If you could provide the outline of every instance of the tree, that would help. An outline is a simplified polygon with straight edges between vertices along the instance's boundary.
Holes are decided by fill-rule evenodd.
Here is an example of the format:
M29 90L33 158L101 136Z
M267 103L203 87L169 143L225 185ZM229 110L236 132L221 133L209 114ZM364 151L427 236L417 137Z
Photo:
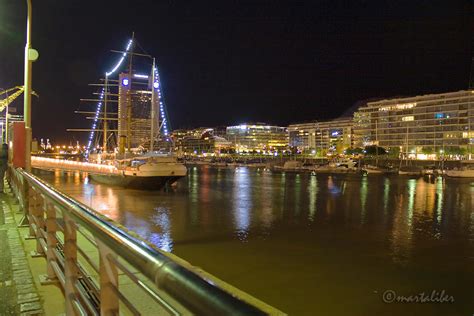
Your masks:
M444 155L465 155L467 152L468 151L464 148L459 147L455 146L457 147L445 147L444 153L446 154Z
M422 153L427 155L432 154L435 152L433 148L431 147L422 147L421 151Z
M363 154L363 149L359 147L355 147L357 148L348 148L343 152L347 155L358 155Z
M373 145L374 146L366 146L365 149L365 154L368 155L385 155L387 154L387 150L386 152L385 148Z
M399 158L400 156L400 148L398 147L390 147L388 150L388 155L392 158Z

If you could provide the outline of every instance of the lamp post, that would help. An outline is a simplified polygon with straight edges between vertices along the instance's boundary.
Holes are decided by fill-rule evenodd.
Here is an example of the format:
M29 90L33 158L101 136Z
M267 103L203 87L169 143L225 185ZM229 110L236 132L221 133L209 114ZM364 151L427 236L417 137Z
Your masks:
M2 143L6 143L8 144L8 127L9 111L9 103L7 102L5 113L5 137L3 141L3 131L2 134ZM8 91L4 91L6 92L6 98L8 101Z
M1 126L1 130L2 130L1 134L1 138L2 144L8 142L8 137L7 139L8 132L7 133L4 139L3 132L3 122L0 122ZM7 100L5 119L5 124L8 131L8 103L8 101ZM6 89L2 88L0 88L1 91L2 89L4 94L5 93L6 94L6 98L4 99L8 100L8 93Z
M29 172L31 171L31 143L32 139L31 120L31 105L32 83L32 63L37 60L39 55L37 51L31 47L31 34L32 12L32 0L27 0L27 21L25 53L24 78L24 110L25 136L25 170Z

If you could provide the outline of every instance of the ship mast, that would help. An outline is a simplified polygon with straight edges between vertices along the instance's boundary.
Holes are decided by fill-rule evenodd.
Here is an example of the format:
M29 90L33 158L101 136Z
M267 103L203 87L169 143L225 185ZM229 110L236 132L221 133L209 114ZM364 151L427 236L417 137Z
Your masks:
M128 91L127 106L127 149L129 153L131 150L131 116L132 104L131 106L132 100L131 89ZM130 87L132 87L132 77L133 73L132 66L134 51L135 41L134 36L134 32L132 32L132 43L130 48L129 57L129 83Z
M154 130L155 112L156 94L155 89L156 91L155 84L155 80L156 82L155 75L156 71L155 70L155 58L153 58L152 73L152 85L151 83L152 94L150 110L150 152L153 152L154 146Z
M105 77L104 97L104 108L103 127L103 148L102 152L105 153L107 152L107 105L108 85L108 78L107 73Z

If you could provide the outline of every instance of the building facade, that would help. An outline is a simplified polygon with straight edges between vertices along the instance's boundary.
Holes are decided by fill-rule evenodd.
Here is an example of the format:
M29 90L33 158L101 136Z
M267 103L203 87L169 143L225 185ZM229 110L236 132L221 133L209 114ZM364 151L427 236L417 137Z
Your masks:
M289 145L298 149L298 151L305 153L320 154L319 155L341 153L346 148L352 147L353 143L353 117L344 117L332 120L307 123L293 124L288 126L289 141Z
M182 129L173 131L172 136L173 141L178 153L185 154L220 154L224 149L227 153L228 149L232 148L232 144L223 137L216 135L219 131L219 129L209 128L196 128L198 129L184 130Z
M273 126L260 123L255 124L243 124L235 126L230 126L226 128L226 137L228 141L232 142L237 152L254 151L265 151L272 152L278 150L283 150L287 148L288 144L288 136L286 127Z
M119 77L118 102L118 140L120 148L135 148L140 147L148 148L150 144L151 128L151 111L153 105L154 117L154 124L153 128L155 137L154 142L157 141L159 126L159 112L158 106L160 103L160 95L156 88L150 86L148 79L134 76L130 77L129 73L121 73ZM152 89L155 89L155 97L152 105Z
M463 91L384 100L369 103L365 106L359 108L354 114L354 146L363 147L370 145L377 145L413 158L433 158L440 155L463 155L471 153L474 140L474 134L472 130L474 121L474 90Z

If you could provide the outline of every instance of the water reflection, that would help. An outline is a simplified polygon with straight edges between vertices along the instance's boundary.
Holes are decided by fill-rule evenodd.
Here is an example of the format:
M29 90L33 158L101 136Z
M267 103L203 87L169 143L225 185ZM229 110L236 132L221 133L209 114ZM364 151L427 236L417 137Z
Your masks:
M155 209L156 213L152 217L152 222L162 231L159 233L152 233L149 238L150 241L161 249L165 251L171 252L173 249L173 243L171 235L171 223L168 209L161 207Z
M250 223L250 215L252 204L251 188L252 182L250 181L249 170L246 168L237 168L234 174L233 205L233 209L235 226L235 230L240 241L245 241L248 235Z
M367 176L363 176L361 180L360 194L361 208L361 224L364 224L366 220L366 212L367 214L366 206L368 191L368 178Z
M310 179L308 188L309 202L309 217L308 217L310 221L314 221L315 219L316 208L317 198L318 193L317 178L313 175Z
M272 185L273 181L270 173L266 172L262 174L262 175L258 184L257 194L266 198L259 200L262 202L259 206L261 210L260 220L261 222L262 230L264 233L266 235L270 233L270 229L272 225L273 219L273 200L274 190Z
M474 185L469 181L437 178L413 179L401 177L297 174L261 171L247 168L214 169L204 166L190 168L187 177L179 181L174 192L145 192L99 185L76 173L52 173L40 175L56 186L132 230L164 250L173 252L266 301L291 314L302 314L306 311L314 311L313 297L317 296L332 304L326 309L318 310L321 314L344 315L336 312L338 304L333 298L352 297L356 315L369 315L367 299L380 285L418 289L445 288L454 285L468 290L474 280L471 267L474 263ZM451 276L446 271L456 271L456 277Z
M384 218L387 214L389 202L390 188L390 180L387 176L385 179L384 177L384 189L383 198L383 202L384 208L383 206L384 212Z

